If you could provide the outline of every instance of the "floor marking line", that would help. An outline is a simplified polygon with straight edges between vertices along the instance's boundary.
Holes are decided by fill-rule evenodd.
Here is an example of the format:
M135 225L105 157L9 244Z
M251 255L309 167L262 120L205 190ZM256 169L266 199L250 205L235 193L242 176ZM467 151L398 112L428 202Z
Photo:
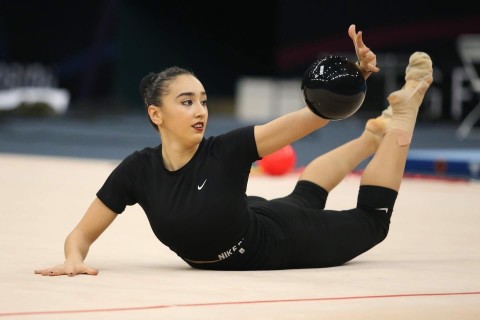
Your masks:
M274 303L297 302L326 301L345 300L368 299L398 298L409 297L421 297L444 296L473 295L480 295L480 291L476 292L458 292L436 293L422 293L402 294L380 295L355 296L335 297L311 298L287 299L260 300L244 301L209 302L203 303L192 303L163 305L136 307L110 308L89 309L67 310L38 311L22 312L16 312L0 313L0 317L13 316L33 316L38 315L71 314L89 313L108 312L133 311L155 309L171 308L175 307L179 308L188 307L204 307L209 306L232 305L255 304Z

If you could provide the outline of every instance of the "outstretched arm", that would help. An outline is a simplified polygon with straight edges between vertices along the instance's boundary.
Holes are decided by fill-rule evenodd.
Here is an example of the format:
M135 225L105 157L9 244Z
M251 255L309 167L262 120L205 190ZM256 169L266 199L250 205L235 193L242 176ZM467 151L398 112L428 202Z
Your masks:
M290 144L302 138L316 130L328 124L329 120L317 116L307 107L303 107L302 109L295 111L289 113L262 125L255 126L255 139L259 156L263 157L270 154L286 145Z
M48 276L53 276L64 275L73 276L79 274L97 275L99 271L83 264L91 245L107 228L118 215L106 207L97 197L92 203L79 223L68 236L65 241L64 249L65 255L65 263L49 268L37 270L33 273Z
M255 137L257 146L257 150L260 156L263 157L277 150L302 138L316 130L326 125L329 121L315 115L307 106L299 110L289 113L271 121L263 125L257 125L255 128ZM348 33L353 42L359 65L363 73L365 80L373 73L381 71L376 65L376 55L367 47L363 41L363 35L361 31L356 32L356 28L353 24L348 28Z

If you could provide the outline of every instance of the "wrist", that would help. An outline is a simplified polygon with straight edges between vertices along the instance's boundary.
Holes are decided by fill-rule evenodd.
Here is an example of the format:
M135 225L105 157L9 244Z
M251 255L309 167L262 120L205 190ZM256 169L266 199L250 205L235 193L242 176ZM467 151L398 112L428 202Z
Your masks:
M361 67L360 61L357 61L356 63L360 70L364 73L372 73L372 71L370 70L366 70Z

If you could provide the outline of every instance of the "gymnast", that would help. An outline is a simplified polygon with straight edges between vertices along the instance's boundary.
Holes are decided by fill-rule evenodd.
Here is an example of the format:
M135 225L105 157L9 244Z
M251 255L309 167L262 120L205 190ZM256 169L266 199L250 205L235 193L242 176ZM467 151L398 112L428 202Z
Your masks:
M333 267L342 265L376 246L386 238L394 206L403 177L407 157L419 108L432 81L432 61L427 53L415 52L410 55L403 86L388 96L388 105L380 115L367 121L364 130L358 137L314 159L304 168L291 192L280 198L268 199L246 194L252 163L324 127L331 121L315 114L306 106L263 124L243 126L209 138L204 137L208 119L207 94L201 82L191 71L178 67L170 67L158 73L150 73L141 80L140 88L149 121L159 135L161 143L157 146L134 151L117 165L103 183L83 217L67 237L64 244L65 261L61 264L33 271L43 276L76 275L80 274L97 275L98 270L86 264L85 260L91 246L116 218L130 206L140 204L156 237L183 261L193 268L213 270L268 270ZM328 195L355 167L370 157L360 180L356 207L346 210L325 210ZM347 31L353 42L359 66L365 79L380 70L376 64L376 56L364 43L361 32L352 24Z

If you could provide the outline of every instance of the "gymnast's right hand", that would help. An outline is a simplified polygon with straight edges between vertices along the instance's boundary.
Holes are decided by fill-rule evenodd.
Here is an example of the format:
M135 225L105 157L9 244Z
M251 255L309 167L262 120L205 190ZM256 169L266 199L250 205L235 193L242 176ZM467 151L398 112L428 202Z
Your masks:
M90 267L85 264L81 262L75 263L67 262L50 268L35 270L34 273L36 274L40 274L43 276L58 276L63 275L74 276L79 274L96 275L98 274L98 270Z
M117 215L103 204L98 198L95 198L79 223L68 236L65 241L64 249L65 251L65 262L50 268L35 270L34 273L44 276L56 276L63 275L74 276L78 274L97 275L99 271L90 267L83 263L91 245L105 230L113 221Z

